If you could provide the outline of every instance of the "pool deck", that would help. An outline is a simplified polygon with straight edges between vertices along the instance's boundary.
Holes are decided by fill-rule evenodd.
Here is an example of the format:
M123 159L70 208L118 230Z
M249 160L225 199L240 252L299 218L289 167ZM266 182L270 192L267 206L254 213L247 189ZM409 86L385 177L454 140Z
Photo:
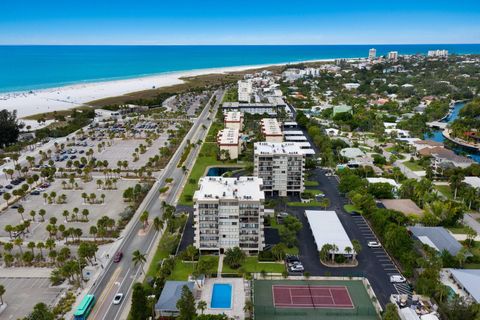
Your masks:
M201 290L201 297L200 299L207 302L207 308L204 313L207 314L221 314L223 313L230 317L237 319L245 319L245 313L243 310L245 303L245 293L244 282L243 278L207 278L205 283ZM210 307L210 303L212 295L213 287L215 283L223 283L232 285L232 305L230 309L222 309L218 308L212 309Z

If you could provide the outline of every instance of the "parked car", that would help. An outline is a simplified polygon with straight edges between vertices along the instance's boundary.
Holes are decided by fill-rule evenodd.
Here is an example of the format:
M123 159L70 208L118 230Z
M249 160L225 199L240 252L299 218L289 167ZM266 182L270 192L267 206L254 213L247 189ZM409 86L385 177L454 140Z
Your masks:
M122 300L124 295L122 294L124 293L117 293L114 298L113 300L113 304L116 305L120 304L121 300Z
M34 190L29 194L32 195L40 195L40 191L38 190Z
M12 185L8 185L6 186L5 187L5 188L10 190L14 188L13 187Z
M116 253L114 257L113 262L116 263L120 262L123 256L123 253L119 251L119 252Z
M402 283L406 282L406 280L403 276L399 275L391 275L390 278L390 282L393 283Z
M290 272L304 272L304 268L303 265L299 264L297 265L295 265L289 268L290 270Z
M381 247L381 244L379 242L375 241L370 241L367 243L368 247L373 248L377 248Z

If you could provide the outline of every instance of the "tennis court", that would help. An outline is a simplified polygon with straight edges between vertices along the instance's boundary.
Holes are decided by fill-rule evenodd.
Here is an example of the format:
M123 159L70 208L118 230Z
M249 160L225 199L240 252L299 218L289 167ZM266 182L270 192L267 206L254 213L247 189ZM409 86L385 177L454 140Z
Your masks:
M299 320L299 317L303 320L317 319L328 320L378 320L379 317L363 283L361 280L309 280L254 280L253 285L254 319L259 320Z
M349 293L347 287L343 286L295 285L272 285L274 306L278 308L341 308L352 309L354 306Z

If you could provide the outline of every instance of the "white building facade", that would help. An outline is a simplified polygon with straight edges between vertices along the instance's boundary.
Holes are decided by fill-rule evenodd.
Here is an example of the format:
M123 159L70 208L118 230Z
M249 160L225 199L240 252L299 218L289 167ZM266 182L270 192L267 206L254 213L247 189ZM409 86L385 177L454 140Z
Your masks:
M221 253L230 248L238 247L245 251L253 253L263 250L265 245L263 225L264 219L264 193L262 189L262 179L255 177L226 178L220 177L205 177L200 179L199 188L194 195L194 246L202 251L217 251Z
M305 153L299 144L290 142L280 143L258 142L254 144L254 176L263 179L263 190L267 193L273 195L286 196L292 194L301 194L304 190Z

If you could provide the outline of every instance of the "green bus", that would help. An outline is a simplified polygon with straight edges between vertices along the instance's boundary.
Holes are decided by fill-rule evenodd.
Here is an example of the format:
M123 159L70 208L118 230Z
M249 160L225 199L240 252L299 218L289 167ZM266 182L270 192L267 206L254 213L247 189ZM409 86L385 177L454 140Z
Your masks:
M74 320L83 320L87 319L95 303L95 296L92 294L87 294L83 299L80 304L77 308L74 314Z

